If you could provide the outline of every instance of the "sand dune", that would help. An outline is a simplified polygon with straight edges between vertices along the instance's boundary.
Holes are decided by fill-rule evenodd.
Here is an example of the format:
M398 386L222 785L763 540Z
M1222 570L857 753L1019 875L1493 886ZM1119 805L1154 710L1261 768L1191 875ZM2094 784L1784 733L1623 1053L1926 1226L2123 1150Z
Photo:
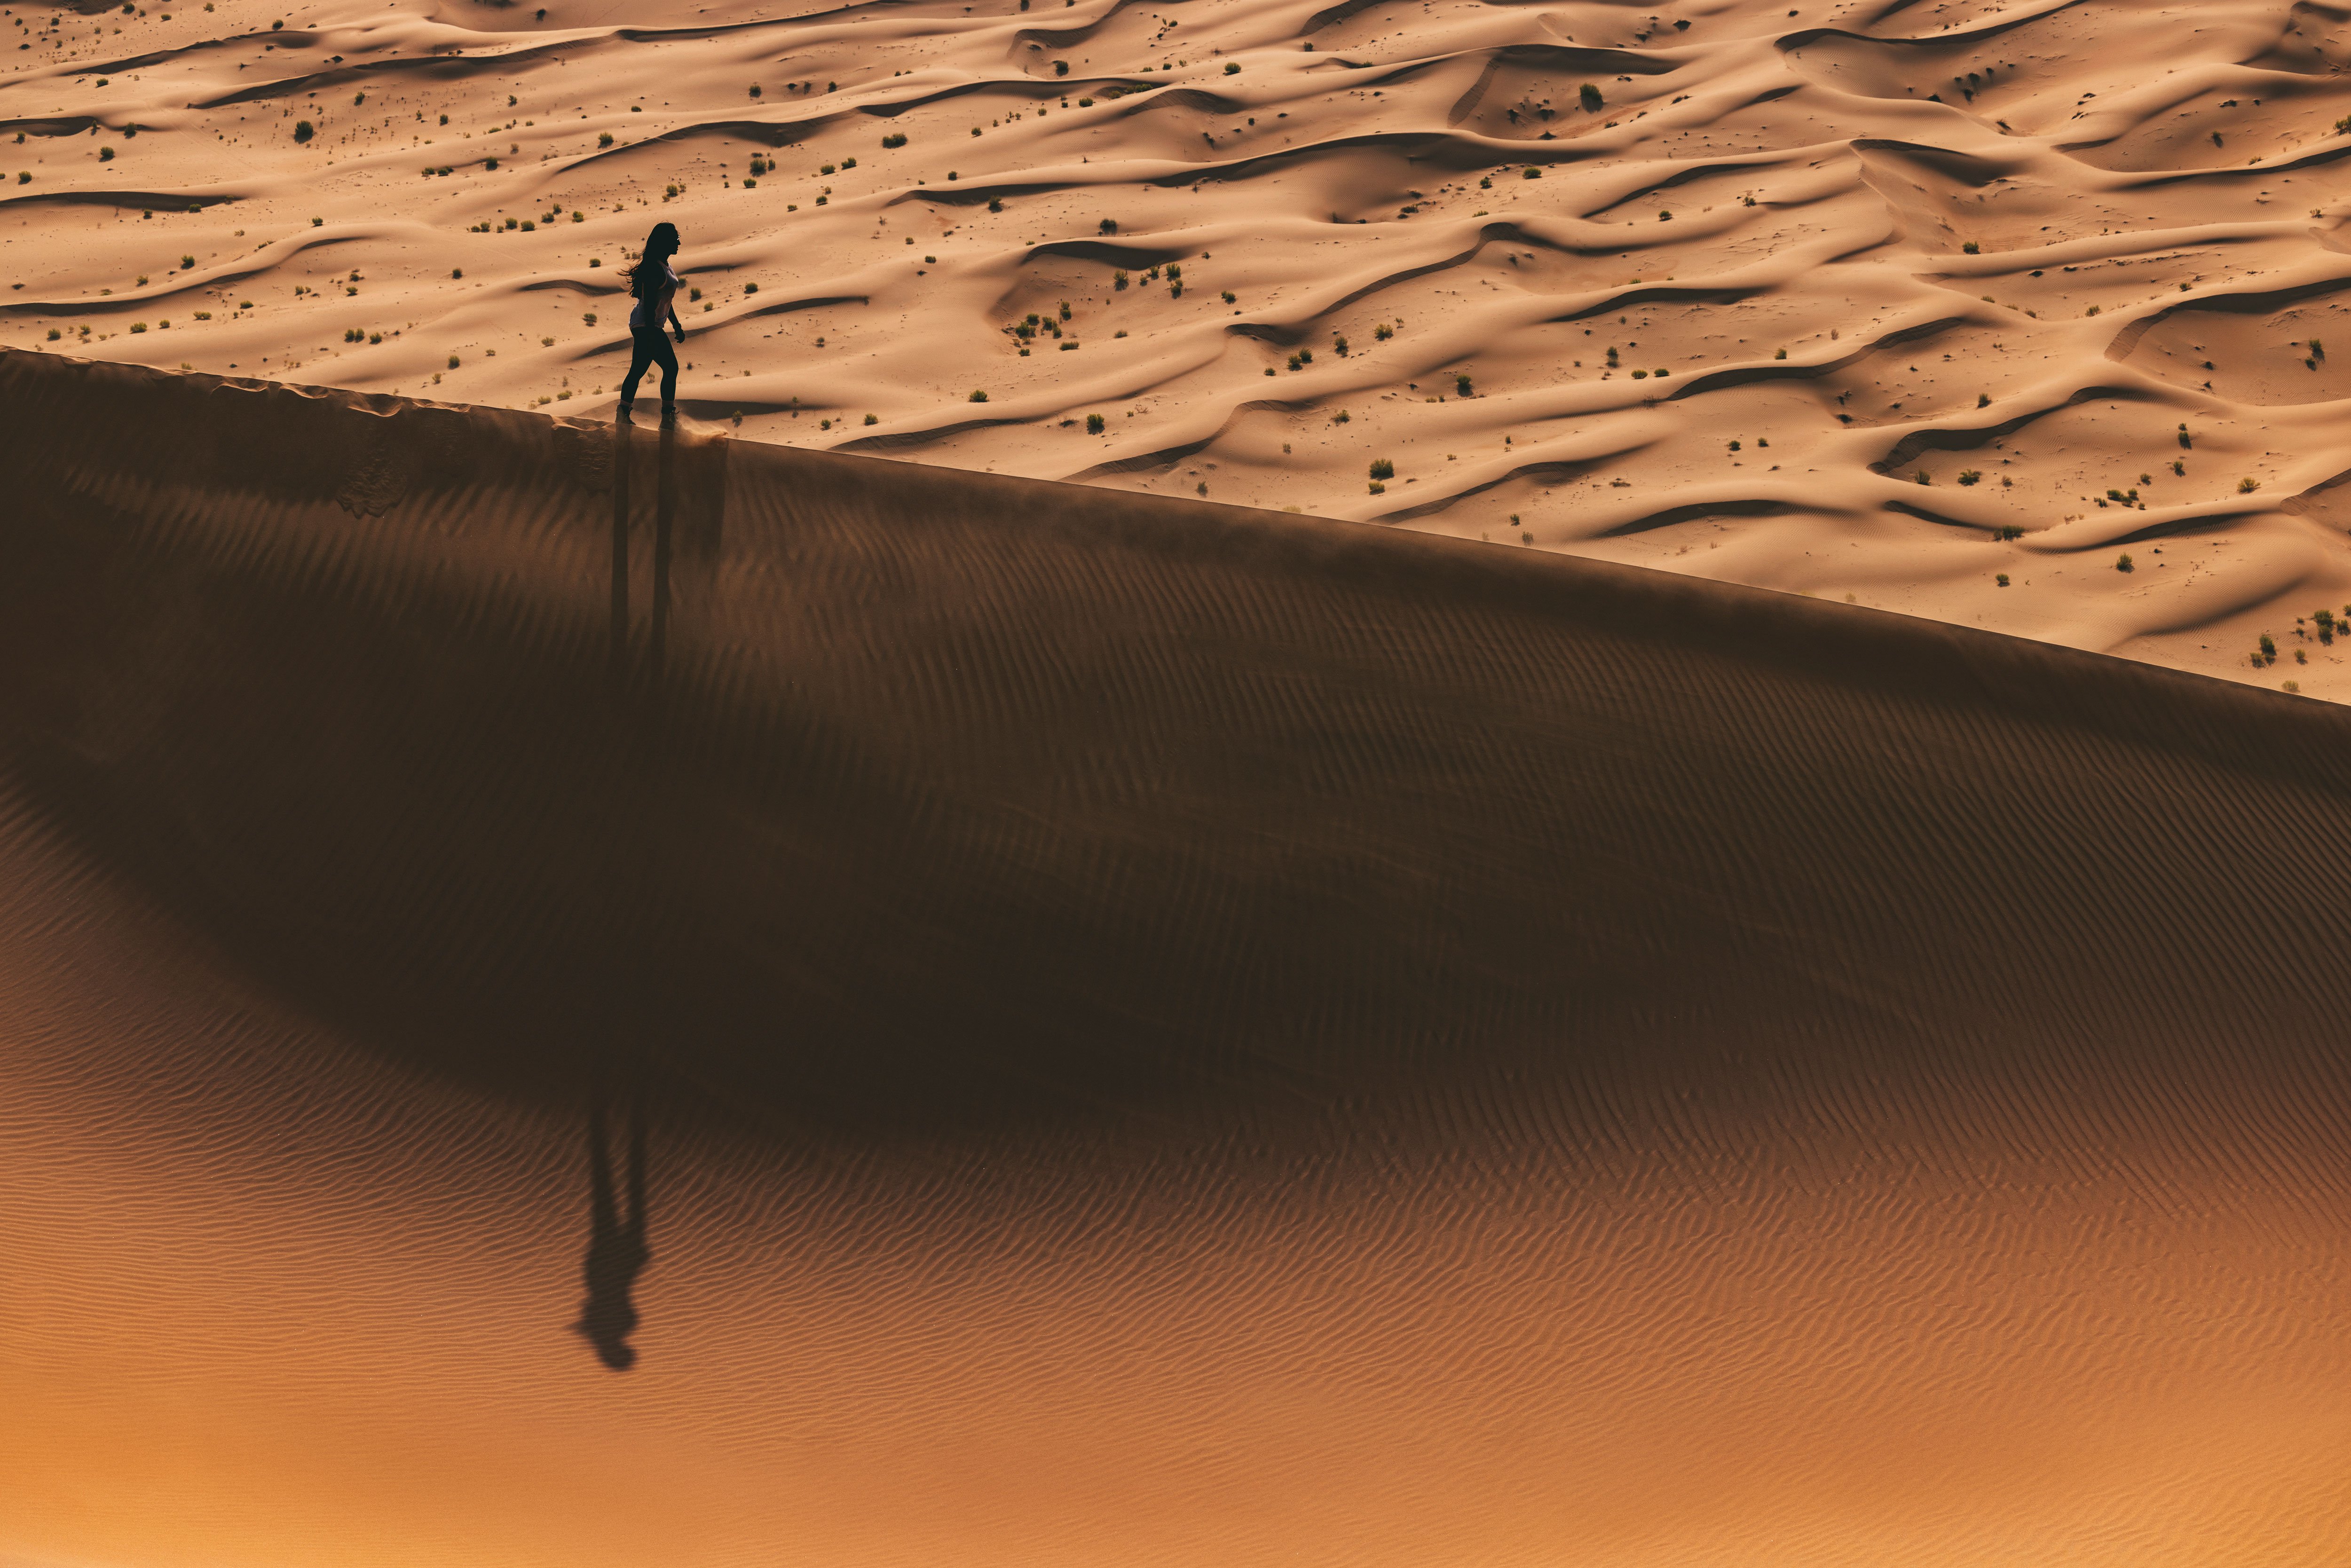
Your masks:
M737 442L723 427L635 428L0 354L12 497L0 591L0 1130L2 1561L40 1564L820 1563L2331 1565L2349 1549L2344 1023L2351 998L2336 933L2351 733L2336 707L1975 630L1658 572L1299 517Z
M1373 521L1863 603L2335 698L2351 678L2314 614L2351 615L2340 355L2351 13L2326 4L2078 1L1520 5L1461 0L1138 6L1117 0L753 5L313 4L277 12L240 0L169 10L23 12L0 102L16 178L0 195L0 337L17 346L483 403L607 411L627 355L616 271L657 217L685 230L690 412L771 441Z

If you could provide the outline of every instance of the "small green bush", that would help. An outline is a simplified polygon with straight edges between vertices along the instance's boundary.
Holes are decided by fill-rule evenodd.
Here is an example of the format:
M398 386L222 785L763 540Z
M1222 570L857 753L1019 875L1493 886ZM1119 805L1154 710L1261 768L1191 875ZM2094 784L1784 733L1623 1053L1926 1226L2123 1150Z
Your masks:
M1962 246L1963 254L1973 256L1980 254L1980 246L1978 242L1972 240L1964 243Z
M2239 494L2250 494L2259 490L2261 486L2260 481L2251 476L2241 477L2237 488Z
M1069 73L1069 67L1066 60L1057 60L1054 64L1054 73L1056 77L1066 77Z
M1240 71L1240 66L1237 63L1228 62L1224 68L1224 74L1228 76L1238 75Z
M904 148L907 143L908 137L903 132L894 132L882 137L881 145L885 149Z
M293 131L293 139L298 143L306 143L313 139L317 131L312 122L307 120L303 120L297 122Z
M1087 416L1085 427L1088 434L1098 435L1103 434L1105 427L1104 417L1099 413L1092 413Z
M1970 486L1980 483L1982 477L1980 471L1970 469L1960 471L1957 477L1957 482L1963 486Z
M1996 586L2005 588L2011 585L2010 574L2001 573L1996 575Z
M1604 100L1600 89L1594 84L1588 82L1580 85L1579 97L1582 108L1588 112L1599 112L1604 106Z
M1374 480L1384 480L1394 477L1395 470L1392 460L1384 457L1371 462L1368 471L1369 477Z
M2115 568L2118 572L2126 573L2134 572L2135 569L2132 556L2125 551L2118 556Z
M983 390L974 390L969 395L969 402L975 403L984 403L989 401L987 392Z
M597 144L600 149L611 148L614 143L614 138L610 131L599 132Z

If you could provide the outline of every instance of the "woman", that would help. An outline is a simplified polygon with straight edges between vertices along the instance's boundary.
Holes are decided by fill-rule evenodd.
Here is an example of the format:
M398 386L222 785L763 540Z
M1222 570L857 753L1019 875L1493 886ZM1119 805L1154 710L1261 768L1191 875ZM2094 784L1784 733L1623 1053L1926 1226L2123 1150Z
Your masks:
M670 261L681 246L678 230L672 223L661 222L653 228L639 260L627 273L627 282L635 301L629 320L633 347L630 369L621 389L619 409L623 418L632 412L637 386L650 362L660 364L663 414L674 415L678 364L674 352L663 337L662 324L665 317L682 345L686 333L674 310L674 300L681 281Z

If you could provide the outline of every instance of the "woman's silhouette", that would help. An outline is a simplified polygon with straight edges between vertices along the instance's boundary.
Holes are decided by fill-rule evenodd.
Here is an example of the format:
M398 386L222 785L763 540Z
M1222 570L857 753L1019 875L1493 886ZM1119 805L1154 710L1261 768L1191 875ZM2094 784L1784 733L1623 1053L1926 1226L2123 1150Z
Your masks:
M664 416L674 414L679 361L661 329L665 317L680 345L686 336L673 306L680 280L670 260L680 248L679 232L672 223L661 222L653 228L639 259L626 276L634 302L630 318L632 344L632 364L621 388L619 409L623 418L632 412L638 383L650 363L658 363L662 370L661 391Z

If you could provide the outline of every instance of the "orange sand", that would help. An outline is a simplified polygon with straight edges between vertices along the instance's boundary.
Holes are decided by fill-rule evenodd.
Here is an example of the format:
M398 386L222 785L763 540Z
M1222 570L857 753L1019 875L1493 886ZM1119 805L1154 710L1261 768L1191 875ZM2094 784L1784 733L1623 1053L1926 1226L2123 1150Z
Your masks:
M2351 1554L2351 1194L2338 874L2351 843L2351 720L2337 708L1964 628L1612 565L1191 502L757 445L701 423L661 433L176 376L0 353L10 504L0 528L0 1563L140 1568L674 1564L1572 1564L1578 1568L2332 1568ZM601 1103L614 1152L644 1126L649 1265L632 1282L633 1368L609 1371L577 1332L591 1219L588 1115Z

